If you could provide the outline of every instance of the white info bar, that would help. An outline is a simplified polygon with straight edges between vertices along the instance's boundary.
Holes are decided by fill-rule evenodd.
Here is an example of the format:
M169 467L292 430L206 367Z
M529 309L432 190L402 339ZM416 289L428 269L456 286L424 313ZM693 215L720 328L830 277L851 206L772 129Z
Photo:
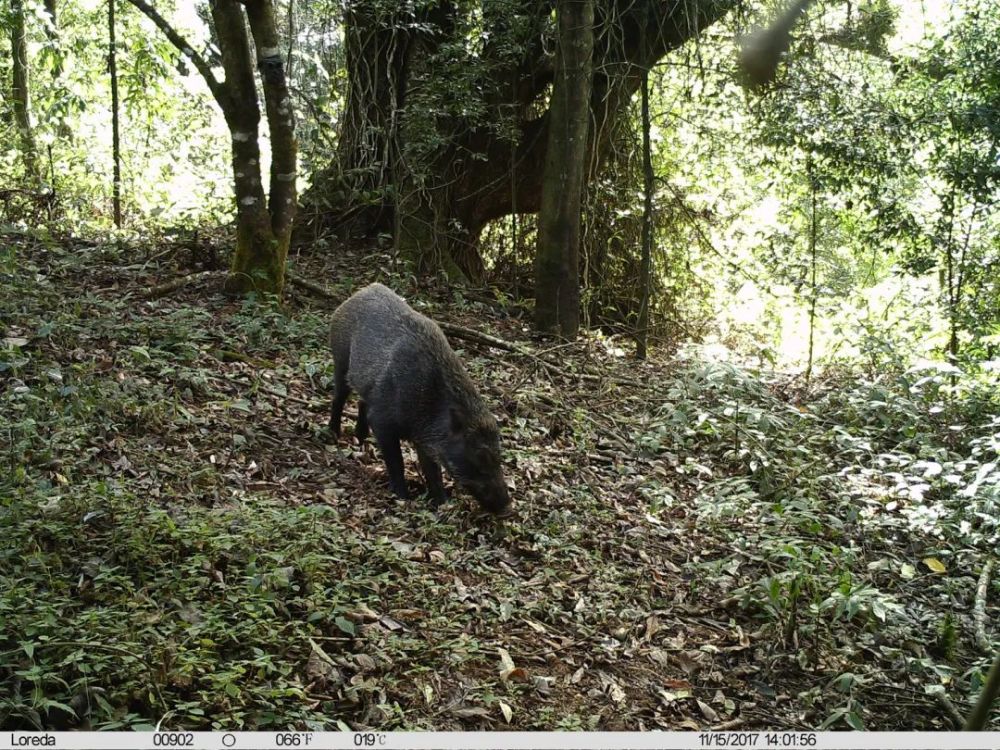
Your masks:
M674 750L696 750L708 748L732 748L761 750L802 748L820 750L1000 750L1000 732L596 732L585 733L555 732L206 732L6 732L0 735L0 749L63 748L70 750L157 750L164 748L189 748L193 750L266 750L292 748L303 750L411 750L447 749L506 750L510 748L546 750Z

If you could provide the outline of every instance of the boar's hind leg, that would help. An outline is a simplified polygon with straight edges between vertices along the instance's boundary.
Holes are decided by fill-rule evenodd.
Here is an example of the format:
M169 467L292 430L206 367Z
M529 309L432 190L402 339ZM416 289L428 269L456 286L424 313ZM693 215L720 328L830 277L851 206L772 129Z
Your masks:
M336 367L334 377L334 397L332 402L329 426L329 432L336 437L340 437L341 419L344 405L350 393L350 389L346 379L346 374L340 367Z
M376 421L371 424L384 462L386 466L391 490L400 498L407 499L408 497L403 468L403 462L398 431Z
M442 479L441 468L439 464L428 454L418 446L416 448L422 472L424 476L428 493L432 499L434 505L437 505L446 500L446 495Z
M355 429L355 435L359 443L363 443L367 438L369 434L369 425L367 415L367 406L363 401L359 403L357 419Z

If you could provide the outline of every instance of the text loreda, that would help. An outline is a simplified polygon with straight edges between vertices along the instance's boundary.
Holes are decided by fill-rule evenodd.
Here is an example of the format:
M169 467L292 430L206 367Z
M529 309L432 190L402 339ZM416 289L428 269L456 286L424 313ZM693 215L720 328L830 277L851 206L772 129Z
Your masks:
M54 735L46 733L40 734L19 734L11 733L11 747L54 747L56 743L56 739Z

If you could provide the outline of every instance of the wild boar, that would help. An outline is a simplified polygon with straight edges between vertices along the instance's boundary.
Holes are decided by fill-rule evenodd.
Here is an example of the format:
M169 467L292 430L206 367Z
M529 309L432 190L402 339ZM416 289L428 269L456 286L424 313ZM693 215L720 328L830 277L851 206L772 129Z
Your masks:
M343 407L352 390L360 396L356 434L361 442L373 431L387 469L390 487L398 497L407 498L400 441L407 440L414 443L429 494L436 504L446 498L440 466L444 466L455 481L472 494L484 509L501 516L509 513L511 504L502 469L498 426L436 322L412 309L405 300L383 285L374 283L356 292L334 311L330 329L330 345L335 365L334 392L329 425L330 432L339 438Z

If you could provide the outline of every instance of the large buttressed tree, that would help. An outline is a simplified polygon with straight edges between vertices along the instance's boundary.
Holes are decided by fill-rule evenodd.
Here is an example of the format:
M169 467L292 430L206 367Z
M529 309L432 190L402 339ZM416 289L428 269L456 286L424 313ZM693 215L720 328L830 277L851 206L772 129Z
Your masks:
M441 268L476 280L485 267L478 246L479 233L488 222L515 213L535 213L540 210L550 123L549 103L555 71L555 0L491 0L418 3L389 0L355 0L348 3L343 19L349 80L337 154L315 177L300 217L303 238L328 228L347 228L355 234L393 233L398 251L426 269ZM595 3L587 176L593 176L611 144L612 134L649 68L737 6L737 0L613 0Z

